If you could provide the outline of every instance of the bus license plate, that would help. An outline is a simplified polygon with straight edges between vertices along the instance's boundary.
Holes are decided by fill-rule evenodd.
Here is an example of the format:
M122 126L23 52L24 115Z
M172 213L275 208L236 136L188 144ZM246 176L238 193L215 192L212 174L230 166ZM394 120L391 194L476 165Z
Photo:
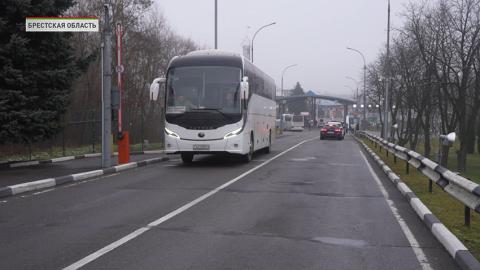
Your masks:
M194 144L193 146L193 150L196 151L209 151L210 149L210 145L206 144Z

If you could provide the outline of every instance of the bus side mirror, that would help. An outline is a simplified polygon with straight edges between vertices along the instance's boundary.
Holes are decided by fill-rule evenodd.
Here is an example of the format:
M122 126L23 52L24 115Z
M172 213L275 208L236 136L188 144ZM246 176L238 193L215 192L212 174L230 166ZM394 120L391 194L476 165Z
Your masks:
M249 96L249 88L248 77L243 77L243 78L240 84L241 98L243 100L247 100Z
M166 79L164 78L158 78L154 79L150 87L150 99L151 101L155 101L159 98L158 97L160 93L163 97L163 90L161 94L160 91L160 83L162 83L162 84L166 82Z

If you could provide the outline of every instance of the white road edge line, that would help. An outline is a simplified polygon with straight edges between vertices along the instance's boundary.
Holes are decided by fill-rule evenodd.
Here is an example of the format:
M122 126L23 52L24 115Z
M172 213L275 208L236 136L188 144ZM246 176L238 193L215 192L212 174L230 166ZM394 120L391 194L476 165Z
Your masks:
M365 156L360 149L360 153L366 164L370 172L381 191L392 213L396 219L399 224L411 247L419 263L423 270L433 270L425 254L419 244L417 240L404 220L401 216L393 201L389 199L388 194L382 183L373 169Z
M47 189L37 192L33 193L33 195L38 195L49 192L55 190L55 188L50 188L52 189Z
M303 141L293 146L262 163L220 186L190 202L177 209L158 219L150 223L146 226L138 229L116 241L106 246L70 265L64 268L64 270L71 270L80 268L104 255L139 236L153 228L180 214L185 211L222 190L269 163L281 156L305 143L319 138L315 136L315 138Z

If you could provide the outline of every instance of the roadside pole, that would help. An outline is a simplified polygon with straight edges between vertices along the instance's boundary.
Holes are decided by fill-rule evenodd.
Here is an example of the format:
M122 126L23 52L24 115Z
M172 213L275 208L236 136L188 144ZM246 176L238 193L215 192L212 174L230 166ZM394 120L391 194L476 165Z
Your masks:
M103 130L102 141L102 167L105 168L112 166L111 154L112 156L112 147L111 116L112 111L111 108L111 82L112 72L111 68L112 58L112 53L111 48L112 44L111 39L112 35L110 23L110 18L109 14L110 10L110 5L104 5L104 27L103 31L102 54L102 126Z
M129 135L128 131L124 131L122 126L123 124L123 99L124 101L122 74L124 70L122 63L122 34L123 32L121 23L117 23L116 34L116 48L117 64L116 68L117 76L117 83L119 99L118 110L118 131L117 135L118 155L118 164L122 164L129 163L130 161Z

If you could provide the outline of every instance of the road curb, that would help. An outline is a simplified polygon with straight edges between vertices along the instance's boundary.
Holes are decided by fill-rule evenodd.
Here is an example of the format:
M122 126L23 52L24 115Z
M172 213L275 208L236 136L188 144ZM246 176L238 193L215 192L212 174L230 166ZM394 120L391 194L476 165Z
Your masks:
M104 169L95 170L79 173L52 178L50 178L8 186L0 187L0 198L8 197L24 193L65 184L84 180L106 175L116 173L141 167L148 165L165 161L170 159L167 157L161 157L157 158L154 158L115 166Z
M79 159L90 158L95 157L99 157L103 154L99 153L93 153L89 154L71 156L68 156L50 159L48 160L36 160L16 162L4 162L0 163L0 168L14 168L32 166L43 164L46 164L62 162ZM147 150L145 151L135 151L130 153L131 155L154 154L163 154L165 150ZM113 155L119 155L116 151Z
M432 213L406 184L384 163L382 159L363 142L356 137L355 138L364 148L376 162L405 198L413 209L423 222L430 230L435 237L443 246L459 266L463 270L476 270L480 269L480 263L463 244L444 224L440 222L436 216Z

